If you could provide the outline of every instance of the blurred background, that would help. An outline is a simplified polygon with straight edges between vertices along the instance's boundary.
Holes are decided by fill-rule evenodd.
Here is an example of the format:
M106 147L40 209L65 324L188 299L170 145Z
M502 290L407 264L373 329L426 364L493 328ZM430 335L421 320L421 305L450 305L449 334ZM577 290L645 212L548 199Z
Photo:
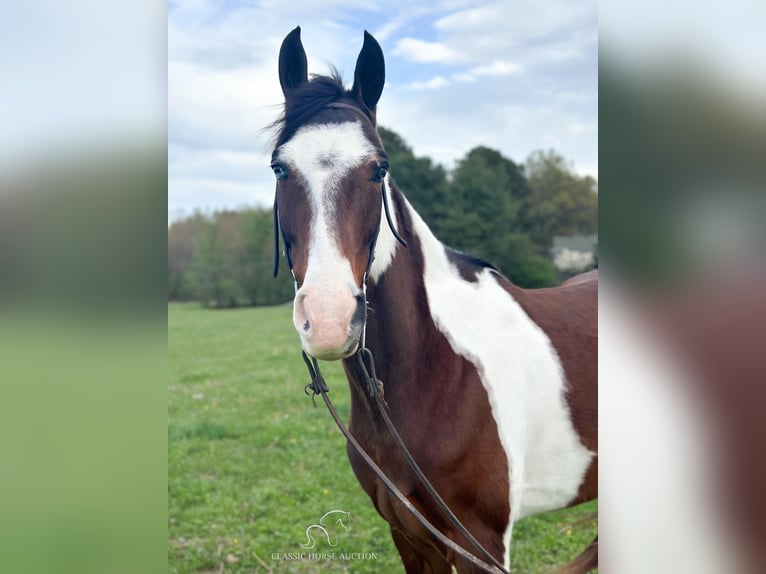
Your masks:
M766 297L764 258L766 242L766 111L763 38L757 23L765 17L764 6L748 2L654 3L602 2L599 9L600 220L600 383L599 387L602 569L624 572L766 572L763 483L766 449L763 408L766 403Z
M77 0L70 2L2 3L0 15L0 261L0 572L145 572L166 570L167 449L165 256L167 163L166 132L166 11L164 5L142 0L124 3Z

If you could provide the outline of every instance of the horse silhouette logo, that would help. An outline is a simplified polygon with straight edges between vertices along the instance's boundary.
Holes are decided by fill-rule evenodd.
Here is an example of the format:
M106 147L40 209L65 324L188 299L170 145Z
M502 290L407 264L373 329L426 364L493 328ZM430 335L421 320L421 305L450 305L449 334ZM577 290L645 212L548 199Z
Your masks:
M338 545L339 541L338 532L341 527L346 533L351 530L350 523L350 517L351 513L341 510L331 510L323 515L318 522L307 527L305 532L307 539L306 543L301 543L301 546L306 549L313 549L317 544L317 540L315 536L325 539L329 546L334 547Z

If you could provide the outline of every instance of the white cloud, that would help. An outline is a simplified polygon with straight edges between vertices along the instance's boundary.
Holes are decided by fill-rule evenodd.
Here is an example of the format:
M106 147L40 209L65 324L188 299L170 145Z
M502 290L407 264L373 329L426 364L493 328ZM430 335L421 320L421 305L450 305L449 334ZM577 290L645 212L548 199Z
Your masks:
M489 25L498 24L498 19L505 16L505 10L501 3L490 3L477 8L473 7L468 8L454 12L437 20L433 26L438 30L466 30L485 29ZM504 25L509 25L509 22L503 22Z
M444 63L457 63L465 59L460 52L441 43L424 41L414 38L408 37L400 40L393 52L394 55L399 55L411 61L423 63L431 63L435 62Z
M433 25L438 34L439 42L449 49L459 48L465 60L478 63L494 59L499 54L512 57L514 61L524 60L530 64L549 64L588 56L590 50L597 41L596 2L572 2L565 0L557 0L542 2L534 0L522 0L517 2L498 1L457 10L437 20Z
M267 193L256 185L252 183L226 180L220 177L200 178L182 178L174 177L168 181L168 193L171 198L168 204L168 211L169 215L185 216L191 213L196 209L206 211L268 205L273 199L273 190Z
M595 165L582 165L580 166L575 166L574 171L576 174L582 177L589 176L598 181L598 167Z
M543 147L554 148L559 148L561 145L561 139L556 135L552 133L548 132L543 132L540 138L540 141Z
M256 148L265 144L267 139L261 130L278 115L282 96L277 78L276 65L229 70L213 70L196 67L184 62L170 62L168 66L168 79L169 115L171 137L185 137L191 132L204 145Z
M479 78L483 76L496 77L518 74L522 72L522 68L517 64L511 62L500 60L496 60L490 64L477 66L466 72L457 72L452 75L452 80L457 82L470 83L474 82Z
M464 72L460 73L455 73L451 76L453 80L458 82L469 83L474 82L478 79L476 75L469 72Z
M471 74L478 76L503 76L521 73L521 67L517 64L511 62L499 60L496 60L488 65L484 65L476 67L471 70Z
M439 7L426 3L424 5L410 6L398 13L391 5L385 14L391 13L394 16L385 21L379 26L371 31L371 32L378 42L384 43L399 30L416 19L439 11Z
M574 121L567 124L566 129L570 134L577 136L585 134L592 133L597 131L597 127L595 123L579 121Z
M413 82L403 86L407 89L418 90L431 90L441 88L447 86L450 82L441 76L436 76L427 81L419 82Z

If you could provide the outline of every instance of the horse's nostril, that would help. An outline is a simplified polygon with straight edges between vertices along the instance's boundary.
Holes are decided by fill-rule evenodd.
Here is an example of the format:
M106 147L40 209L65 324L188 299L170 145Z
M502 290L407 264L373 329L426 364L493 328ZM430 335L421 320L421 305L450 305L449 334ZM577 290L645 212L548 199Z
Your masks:
M310 322L307 320L306 320L303 326L303 330L305 331L309 331L310 327Z
M352 325L360 325L364 324L366 312L365 303L365 299L363 295L355 295L356 303L356 308L353 314L352 319Z

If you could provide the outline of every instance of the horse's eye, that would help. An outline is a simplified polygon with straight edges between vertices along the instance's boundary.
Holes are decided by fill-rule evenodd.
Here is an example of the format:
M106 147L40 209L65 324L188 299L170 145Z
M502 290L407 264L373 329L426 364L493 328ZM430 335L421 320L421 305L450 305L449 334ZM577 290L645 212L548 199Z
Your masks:
M387 174L388 164L386 163L376 167L376 168L371 179L372 182L377 183L381 183Z
M273 162L271 166L275 176L278 180L282 180L288 178L288 172L287 168L284 164L277 162Z

